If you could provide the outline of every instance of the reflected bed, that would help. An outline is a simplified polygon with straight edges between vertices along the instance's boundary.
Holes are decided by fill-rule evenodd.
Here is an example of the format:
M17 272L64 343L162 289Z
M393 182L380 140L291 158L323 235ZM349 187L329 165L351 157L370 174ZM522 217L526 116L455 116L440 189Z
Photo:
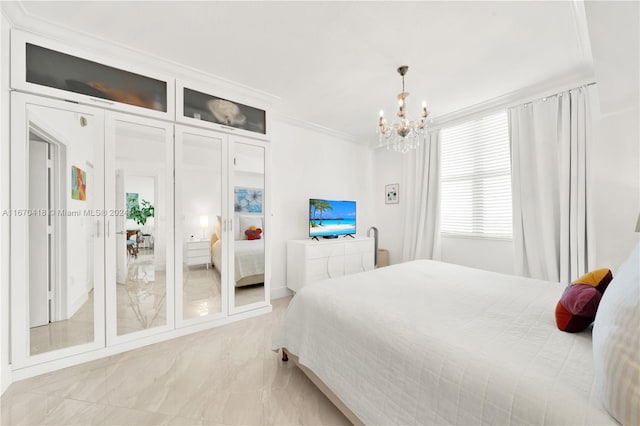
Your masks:
M264 282L264 239L257 240L238 240L234 241L234 245L235 259L234 263L235 271L235 287L239 287L262 283ZM217 238L214 233L211 238L211 260L213 265L218 271L222 271L222 241Z

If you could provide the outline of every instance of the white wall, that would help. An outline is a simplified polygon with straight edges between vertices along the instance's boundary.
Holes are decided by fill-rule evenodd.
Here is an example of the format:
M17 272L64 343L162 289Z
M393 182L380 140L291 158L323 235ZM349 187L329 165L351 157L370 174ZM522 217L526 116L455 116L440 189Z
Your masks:
M0 132L0 213L9 209L10 162L9 139L10 141L9 124L10 114L9 85L9 39L10 23L2 13L0 24ZM9 352L10 344L9 340L10 320L9 303L10 249L9 244L10 240L9 236L10 224L9 217L4 215L0 214L0 394L9 386L11 378L9 363L10 356Z
M634 231L640 208L640 157L639 102L640 48L639 19L640 5L636 2L584 2L591 44L595 75L597 80L594 131L595 140L594 151L590 164L592 173L596 252L596 266L615 269L622 263L638 240L640 235Z
M319 131L281 121L274 120L272 124L271 153L271 210L273 214L271 221L272 230L266 230L271 241L272 265L271 287L272 295L281 295L286 284L286 241L292 239L308 239L308 198L321 198L347 200L355 200L357 204L357 235L365 236L369 227L374 225L372 151L365 146L352 143Z
M403 155L412 155L410 154L403 154L383 148L374 149L373 184L374 182L373 192L375 212L375 225L379 232L379 249L385 249L389 251L389 258L390 264L400 263L402 259L403 216L405 201L405 193L401 183ZM385 186L389 184L399 184L399 204L385 204Z
M374 150L374 183L375 225L379 230L379 248L389 249L390 255L390 264L402 262L403 217L405 202L402 181L402 172L403 156L415 155L411 152L404 154L382 148ZM441 261L510 274L513 274L513 245L511 241L449 237L443 237L441 243ZM385 204L384 195L385 184L400 183L399 204Z

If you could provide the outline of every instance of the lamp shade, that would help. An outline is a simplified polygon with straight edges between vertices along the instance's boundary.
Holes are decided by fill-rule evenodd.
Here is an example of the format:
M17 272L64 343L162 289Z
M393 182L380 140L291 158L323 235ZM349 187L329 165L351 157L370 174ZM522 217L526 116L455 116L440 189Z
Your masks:
M207 215L203 215L201 216L200 217L200 227L205 228L207 228L209 224L208 223L208 217Z

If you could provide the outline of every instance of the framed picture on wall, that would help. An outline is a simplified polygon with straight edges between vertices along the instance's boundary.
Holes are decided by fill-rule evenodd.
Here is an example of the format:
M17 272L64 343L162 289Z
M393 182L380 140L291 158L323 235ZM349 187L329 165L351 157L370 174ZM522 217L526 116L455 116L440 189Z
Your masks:
M395 204L399 203L399 184L389 184L385 186L385 203L388 204Z

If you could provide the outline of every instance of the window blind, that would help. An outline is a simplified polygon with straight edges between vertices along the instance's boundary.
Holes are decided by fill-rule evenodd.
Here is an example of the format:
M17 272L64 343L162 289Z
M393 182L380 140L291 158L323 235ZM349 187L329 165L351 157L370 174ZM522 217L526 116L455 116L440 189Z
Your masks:
M441 150L441 230L443 234L510 239L512 235L512 209L509 132L507 111L502 111L486 117L451 127L442 129Z

